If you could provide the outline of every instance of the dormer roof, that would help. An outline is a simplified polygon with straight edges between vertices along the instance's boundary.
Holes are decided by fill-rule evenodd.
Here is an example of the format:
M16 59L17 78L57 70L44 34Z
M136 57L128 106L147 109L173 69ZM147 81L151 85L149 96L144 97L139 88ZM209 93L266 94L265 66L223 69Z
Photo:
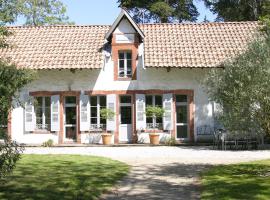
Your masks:
M143 32L137 24L123 7L120 13L108 31L105 36L105 39L108 41L110 41L113 33L118 26L122 20L122 19L126 18L130 23L132 26L137 32L141 38L141 40L143 40L145 36Z

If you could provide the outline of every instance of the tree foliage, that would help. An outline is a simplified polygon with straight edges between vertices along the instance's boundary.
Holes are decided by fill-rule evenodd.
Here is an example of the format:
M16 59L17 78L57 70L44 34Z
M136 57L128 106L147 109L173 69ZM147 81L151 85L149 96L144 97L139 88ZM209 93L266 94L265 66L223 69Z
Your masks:
M211 99L220 105L223 111L219 114L219 119L226 128L232 131L244 131L249 132L253 131L267 133L265 134L270 134L270 58L270 38L268 34L265 40L261 38L252 43L246 52L230 62L224 64L224 70L212 70L208 75L205 81L205 88Z
M264 16L269 8L269 0L204 0L205 3L207 7L209 7L211 11L215 14L217 14L217 21L253 21L257 20L261 17ZM269 9L268 12L269 14Z
M66 7L61 1L57 0L19 0L21 1L20 10L20 15L21 15L26 18L26 25L36 25L34 26L41 25L64 24L70 24L69 19L69 18L66 14Z
M2 0L0 3L0 20L4 23L12 23L16 21L19 16L25 18L25 25L43 25L64 24L69 24L73 22L69 22L69 18L66 14L66 6L59 0Z
M162 23L178 21L176 22L191 21L196 21L199 14L197 9L192 0L136 0L118 0L119 6L127 8L132 15L135 21L139 23L156 22L164 22Z
M31 82L35 77L35 71L27 69L18 69L15 64L10 64L4 61L0 61L0 111L1 115L0 116L0 124L7 124L7 117L8 113L12 107L11 99L12 100L17 101L19 104L18 96L16 95L19 90L27 84Z

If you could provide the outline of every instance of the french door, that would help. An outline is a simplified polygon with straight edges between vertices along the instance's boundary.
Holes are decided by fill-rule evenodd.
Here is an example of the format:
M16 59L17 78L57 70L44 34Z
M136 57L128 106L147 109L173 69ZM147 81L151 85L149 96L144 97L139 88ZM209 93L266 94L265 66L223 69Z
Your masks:
M68 142L69 141L76 141L77 137L77 111L76 96L65 96L64 107L64 141Z
M121 96L119 97L120 101L120 112L119 119L120 117L119 130L119 142L132 142L132 97L128 95L124 95L126 96Z
M176 139L183 140L189 140L189 113L188 96L186 95L176 95Z

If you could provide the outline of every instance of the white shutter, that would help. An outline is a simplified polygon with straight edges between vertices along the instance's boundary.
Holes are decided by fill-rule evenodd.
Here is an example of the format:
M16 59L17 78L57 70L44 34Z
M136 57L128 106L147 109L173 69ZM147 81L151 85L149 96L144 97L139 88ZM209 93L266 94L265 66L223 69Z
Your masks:
M51 96L51 131L60 131L60 96L58 95L53 95L55 96Z
M107 108L112 110L115 114L116 112L116 95L114 94L109 94L111 95L107 95ZM116 129L116 116L114 115L115 116L110 119L107 119L107 130L110 131L115 131Z
M145 103L145 95L143 94L136 94L136 130L145 130L146 128L146 121L145 106L146 108Z
M36 121L34 109L34 98L29 96L29 94L27 93L25 93L23 99L24 97L25 106L24 104L25 108L24 106L25 114L25 131L34 131L36 126Z
M80 131L88 131L90 128L90 111L89 96L87 95L81 94L80 97Z
M164 94L163 97L163 108L165 112L164 111L163 124L163 129L166 130L171 130L173 129L172 120L172 106L173 96L170 92L169 94Z

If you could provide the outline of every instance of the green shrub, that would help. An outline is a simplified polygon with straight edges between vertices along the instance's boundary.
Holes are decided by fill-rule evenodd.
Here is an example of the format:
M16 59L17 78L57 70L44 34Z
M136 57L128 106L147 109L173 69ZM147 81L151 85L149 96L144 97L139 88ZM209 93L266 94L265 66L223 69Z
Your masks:
M52 147L53 145L53 141L54 140L50 139L47 141L43 142L42 146L45 147Z
M176 144L176 139L172 137L165 140L165 145L171 146L175 146Z
M15 167L16 163L21 157L22 151L23 153L24 148L14 141L12 141L8 138L7 137L3 143L0 143L0 179L2 179L12 172Z

